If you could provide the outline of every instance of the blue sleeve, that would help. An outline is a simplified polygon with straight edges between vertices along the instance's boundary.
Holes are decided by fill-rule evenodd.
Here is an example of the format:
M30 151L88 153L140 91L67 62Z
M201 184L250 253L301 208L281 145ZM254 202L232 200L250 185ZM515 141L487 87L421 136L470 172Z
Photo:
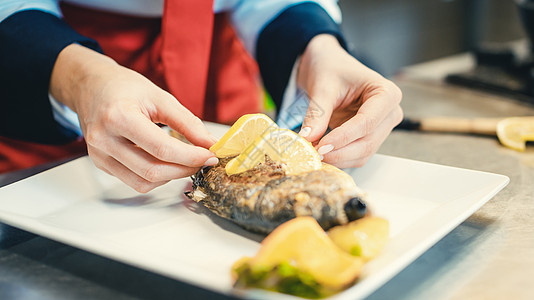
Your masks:
M77 43L101 52L100 48L96 42L77 33L58 17L46 11L32 9L19 11L5 18L0 24L0 98L2 108L0 110L0 135L25 140L43 143L56 144L68 142L76 138L78 134L59 125L54 118L48 95L51 73L58 55L67 46L73 43Z
M259 35L256 48L256 57L260 70L264 85L276 104L278 109L281 107L283 96L296 60L304 51L308 43L315 36L323 33L334 35L345 48L345 43L339 26L325 10L318 4L311 2L307 2L289 7L268 24L265 27Z

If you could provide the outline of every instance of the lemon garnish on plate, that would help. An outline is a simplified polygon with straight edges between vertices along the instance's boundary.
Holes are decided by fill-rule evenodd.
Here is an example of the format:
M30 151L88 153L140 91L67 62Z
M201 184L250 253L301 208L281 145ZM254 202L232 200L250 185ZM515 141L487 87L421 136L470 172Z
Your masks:
M286 174L291 175L321 169L322 165L320 157L315 148L309 142L293 131L272 126L259 136L246 148L242 151L240 155L229 161L226 166L226 172L228 175L237 174L251 169L260 163L265 162L265 155L268 155L270 159L281 164Z
M504 119L498 122L497 127L497 135L501 143L505 146L512 149L520 151L524 151L526 147L526 141L534 141L534 117L514 117Z
M262 134L267 129L270 127L278 127L269 117L264 114L248 114L242 116L236 121L225 135L208 150L216 154L216 156L220 158L238 155L258 136Z
M354 282L360 274L364 263L361 258L352 256L335 245L313 217L297 217L280 225L263 240L260 249L253 258L243 258L237 261L232 268L232 273L236 281L236 287L258 287L311 298L315 298L327 295L345 288Z
M368 261L378 256L389 239L389 222L383 218L375 216L367 216L344 225L331 228L328 232L328 235L337 246L349 253L355 256L361 257L364 261Z

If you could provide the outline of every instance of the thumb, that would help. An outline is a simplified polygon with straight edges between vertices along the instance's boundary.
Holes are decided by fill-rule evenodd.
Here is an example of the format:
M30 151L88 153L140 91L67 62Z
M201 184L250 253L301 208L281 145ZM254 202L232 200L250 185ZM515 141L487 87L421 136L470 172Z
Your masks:
M325 101L326 97L317 98L310 96L309 105L299 134L310 142L314 142L318 140L323 136L327 129L333 110L333 103L330 101Z

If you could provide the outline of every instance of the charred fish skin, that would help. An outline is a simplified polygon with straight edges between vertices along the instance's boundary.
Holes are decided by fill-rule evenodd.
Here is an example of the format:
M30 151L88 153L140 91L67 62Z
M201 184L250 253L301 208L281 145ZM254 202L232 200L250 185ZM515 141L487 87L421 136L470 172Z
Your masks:
M356 186L351 177L341 171L328 168L290 176L286 176L281 166L267 158L265 162L248 171L239 174L228 176L224 168L229 159L221 159L220 163L214 167L201 169L193 177L193 191L185 194L195 201L199 202L218 215L234 222L248 230L260 233L268 234L279 225L298 216L313 216L325 230L334 226L347 223L358 216L365 214L365 207L357 204L364 203L363 194Z
M262 216L260 212L256 211L256 203L262 198L267 183L275 179L284 177L284 173L281 168L273 165L265 166L267 165L259 166L249 171L243 173L230 176L226 175L225 166L230 159L220 159L220 163L211 169L202 169L193 176L193 193L186 193L191 199L202 204L216 214L234 222L248 230L261 233L267 233L273 230L272 220L266 216ZM282 209L276 216L282 219L290 219L295 216L288 216L284 218L283 215L288 213L289 209Z

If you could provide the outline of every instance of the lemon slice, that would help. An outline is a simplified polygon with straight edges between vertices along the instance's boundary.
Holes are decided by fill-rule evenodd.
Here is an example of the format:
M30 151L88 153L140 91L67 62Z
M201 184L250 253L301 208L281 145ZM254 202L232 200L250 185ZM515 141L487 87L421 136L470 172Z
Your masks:
M264 239L258 252L255 257L239 259L233 266L234 275L238 281L247 279L239 277L247 274L244 269L255 270L270 270L290 267L309 278L303 281L313 282L332 291L336 291L348 286L355 281L360 274L363 266L363 260L345 252L335 245L313 217L297 217L279 226L269 235ZM264 276L267 285L276 278L268 279ZM255 282L259 287L263 287L261 282ZM245 263L246 268L242 268Z
M338 247L355 256L361 257L364 261L368 261L376 257L381 251L383 249L389 238L389 222L385 219L373 216L374 217L366 217L351 222L347 224L334 227L328 231L328 235Z
M238 155L257 137L263 133L268 128L273 127L278 128L278 126L267 116L263 114L248 114L242 116L236 121L225 135L208 150L215 153L217 157L221 158Z
M526 141L534 141L534 117L515 117L513 118L507 118L502 120L498 122L497 127L497 135L501 143L505 146L512 149L520 151L524 151L526 147Z
M281 163L286 175L291 175L321 169L322 165L319 155L313 146L306 140L291 130L271 127L258 137L238 156L229 161L226 166L226 172L228 175L237 174L251 169L260 163L265 162L265 155L268 155L273 161Z

